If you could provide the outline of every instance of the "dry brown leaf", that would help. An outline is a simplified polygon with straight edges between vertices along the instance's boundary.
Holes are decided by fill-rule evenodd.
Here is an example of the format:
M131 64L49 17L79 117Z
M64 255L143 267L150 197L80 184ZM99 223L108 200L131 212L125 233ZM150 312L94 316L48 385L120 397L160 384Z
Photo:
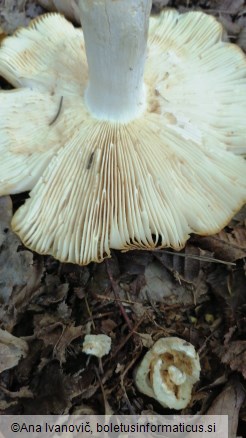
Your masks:
M11 399L20 398L33 398L33 394L31 390L30 390L28 386L24 386L18 391L9 391L5 388L2 386L1 385L0 389L7 397Z
M61 279L57 276L56 275L46 274L44 282L44 287L43 285L41 292L40 290L40 295L41 295L38 301L39 304L48 308L53 304L62 303L66 299L68 291L69 286L68 283L61 283Z
M72 405L71 400L72 398L77 396L79 392L78 382L74 378L64 374L57 360L49 363L35 379L32 389L35 398L29 400L25 400L25 413L32 415L51 415L67 414Z
M140 294L140 299L148 300L152 300L158 302L165 300L168 304L175 303L179 302L183 304L185 302L191 304L193 301L193 295L188 293L187 292L184 286L183 286L177 281L175 282L172 277L168 270L157 261L153 261L146 267L145 272L145 284L142 288Z
M41 11L41 7L35 2L28 2L25 0L4 0L4 6L0 6L0 22L4 31L7 33L12 33L18 28L23 26L27 26L30 21L30 19L36 17Z
M242 51L243 49L245 53L246 51L246 27L243 27L240 32L239 36L237 40L237 44L241 47Z
M10 197L0 197L0 286L0 319L4 324L6 329L11 331L16 322L19 312L29 305L31 297L39 285L42 274L42 262L33 264L33 255L29 250L18 251L18 248L21 244L20 240L11 230L10 223L12 216L12 203Z
M233 15L239 14L238 13L244 4L244 0L219 0L217 6L218 11L225 12L228 14Z
M38 339L42 339L46 346L53 345L54 356L61 362L59 363L64 363L66 359L65 357L67 348L68 348L72 341L80 337L84 334L84 328L81 326L66 325L62 322L56 320L55 316L47 315L37 315L34 317L35 325L35 334Z
M62 363L65 362L65 357L67 347L68 348L72 341L80 337L84 334L84 328L81 326L77 326L75 327L71 325L70 326L66 326L64 330L55 347L54 352L55 357Z
M4 330L0 329L0 373L17 365L21 358L26 356L28 351L28 344L23 340L14 336L8 332Z
M76 22L80 24L79 16L79 12L78 7L75 0L70 0L69 2L66 0L38 0L41 6L42 6L50 11L57 11L65 15L66 18Z
M168 254L164 252L155 252L155 260L148 265L145 270L145 283L141 288L140 298L149 299L158 302L165 300L166 304L193 304L203 300L203 296L207 292L206 275L205 271L200 267L205 264L199 260L195 260L190 258L181 257L177 254ZM190 255L192 256L192 250L189 248ZM201 250L198 250L200 255Z
M136 333L140 338L143 346L149 349L153 346L154 342L152 336L150 334L146 333L142 333L136 332Z
M237 434L237 430L238 422L239 411L245 399L245 392L240 382L236 379L231 379L230 381L223 390L216 398L209 409L206 414L209 415L228 415L229 424L228 425L228 434L229 438L236 438Z
M101 323L101 329L103 333L107 334L113 331L117 326L116 322L109 318L104 320Z
M223 230L219 233L212 236L195 238L198 242L200 247L210 251L214 254L216 258L230 262L246 257L246 231L245 227L238 227L233 229L230 233Z
M214 259L211 252L202 250L193 245L188 242L184 250L179 252L172 252L167 250L163 250L155 253L155 257L158 258L165 267L173 274L175 278L187 283L196 285L198 277L200 277L201 272L207 267L208 262L213 261Z
M169 0L153 0L152 4L153 10L156 13L160 12L164 7L168 6L171 1Z
M207 282L210 286L214 294L222 298L226 302L228 311L230 308L231 315L235 320L239 320L238 316L243 310L245 304L246 298L246 281L245 272L243 268L229 271L225 267L220 265L207 276Z
M11 401L7 402L6 400L0 400L0 409L1 415L3 415L5 411L11 407L13 407L17 405L17 401ZM6 438L6 436L4 437L0 435L0 438Z
M245 379L246 377L246 341L239 340L237 341L233 341L229 343L225 346L220 349L219 354L221 357L221 361L226 364L229 365L232 370L235 371L241 372Z
M1 248L6 239L6 236L9 230L11 218L12 218L12 202L10 196L3 196L5 197L0 197L0 246Z
M225 16L221 15L218 17L218 21L222 24L223 27L230 37L233 36L238 36L240 32L241 28L239 24L235 22L232 21L230 16L228 15Z

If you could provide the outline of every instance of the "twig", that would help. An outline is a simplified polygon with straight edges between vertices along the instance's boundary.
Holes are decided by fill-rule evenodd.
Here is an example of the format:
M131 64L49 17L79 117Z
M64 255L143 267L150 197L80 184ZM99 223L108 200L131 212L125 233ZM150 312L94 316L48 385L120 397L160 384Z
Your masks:
M88 314L89 314L90 320L92 323L92 325L95 331L96 326L95 328L95 325L93 315L90 309L89 305L86 294L84 297L84 298Z
M104 402L105 415L112 415L113 413L111 407L108 402L105 391L103 385L103 383L101 379L98 371L96 367L97 366L94 366L94 370L98 380L99 384L101 388L102 393Z
M119 287L113 278L110 268L108 260L106 260L106 262L107 270L112 287L113 292L115 296L115 299L120 309L122 315L125 320L127 325L130 330L132 330L132 324L124 308L120 299L118 291Z
M111 358L116 356L118 353L124 346L134 333L139 334L135 332L144 320L146 316L145 312L144 314L140 319L135 325L130 332L125 338L123 341L114 352L111 356Z
M153 250L153 252L164 253L172 255L176 255L176 256L188 258L204 261L215 263L218 263L227 265L236 266L236 263L231 262L227 262L222 260L206 256L198 256L190 254L174 252L165 250Z

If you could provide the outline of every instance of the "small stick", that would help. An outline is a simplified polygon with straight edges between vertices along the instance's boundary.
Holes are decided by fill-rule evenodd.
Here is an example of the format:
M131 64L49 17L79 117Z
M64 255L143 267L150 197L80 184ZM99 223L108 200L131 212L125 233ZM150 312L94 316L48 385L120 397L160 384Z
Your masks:
M55 116L49 124L49 126L50 126L55 123L59 116L61 111L63 101L63 97L62 95L60 101L59 105L58 110Z
M94 155L94 152L92 152L89 159L87 166L87 170L89 170L92 164Z
M110 267L109 261L107 259L106 262L106 267L110 281L113 293L114 293L115 299L118 304L121 313L130 331L132 328L132 324L123 306L118 292L119 288L119 287L113 278Z

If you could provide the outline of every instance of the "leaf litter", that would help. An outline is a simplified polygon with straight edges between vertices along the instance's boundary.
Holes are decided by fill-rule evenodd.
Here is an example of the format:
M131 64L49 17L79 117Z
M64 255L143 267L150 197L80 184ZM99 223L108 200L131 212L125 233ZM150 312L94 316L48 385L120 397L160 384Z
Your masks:
M242 209L228 226L217 235L206 237L192 236L185 249L179 253L167 250L150 252L136 251L125 253L114 252L112 258L100 264L91 264L85 267L60 263L49 256L41 256L26 249L11 231L12 201L14 209L23 202L23 194L0 199L0 413L5 414L21 413L32 414L109 414L173 413L138 392L133 383L134 370L141 358L157 339L164 336L178 336L192 343L199 353L201 361L201 378L190 404L182 413L186 414L207 413L212 414L223 413L229 415L230 437L240 435L246 426L245 380L246 376L246 284L245 280L246 264L246 209ZM157 13L164 7L176 7L182 12L189 10L202 10L220 20L232 42L237 43L245 50L246 14L244 2L240 0L159 1L153 1L153 12ZM6 1L0 0L0 37L5 33L11 33L19 26L26 26L32 17L45 11L34 2L16 0ZM86 334L106 334L112 339L112 348L109 354L101 359L101 365L96 357L88 356L82 352L83 341ZM9 85L0 81L3 88Z

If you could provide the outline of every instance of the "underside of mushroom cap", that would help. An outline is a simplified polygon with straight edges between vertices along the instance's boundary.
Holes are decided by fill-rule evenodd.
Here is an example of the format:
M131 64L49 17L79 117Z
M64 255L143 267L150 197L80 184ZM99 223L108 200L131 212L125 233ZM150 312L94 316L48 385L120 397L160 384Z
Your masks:
M75 99L77 93L82 98L84 89L88 78L88 73L84 43L84 39L82 30L75 27L60 14L55 13L51 14L45 14L31 21L30 25L26 28L22 28L16 31L13 36L7 37L2 41L0 49L0 75L2 76L16 88L29 88L43 92L48 92L52 95L58 93L58 96L71 96Z
M1 92L0 99L0 130L1 134L0 147L1 160L0 169L0 191L1 195L13 194L18 193L32 189L47 167L56 152L62 145L62 128L67 125L68 129L67 136L71 130L71 121L68 114L63 111L59 123L51 127L49 125L57 111L59 104L60 96L52 96L48 93L43 93L29 89L21 89ZM61 119L63 123L61 126Z
M24 44L28 39L28 30L21 31L12 38L8 38L0 51L0 72L16 86L31 86L40 90L45 90L46 78L48 91L55 86L56 96L69 96L74 97L74 103L69 104L69 116L73 123L73 131L64 131L61 149L55 150L53 159L31 192L30 197L14 216L12 226L26 246L40 253L51 254L62 261L83 264L109 257L111 248L126 250L138 248L147 249L166 247L181 249L191 233L212 234L222 229L246 200L246 168L243 158L234 154L244 147L245 130L244 117L246 106L246 62L243 54L232 45L220 41L222 27L212 18L198 12L181 15L173 11L169 11L156 18L151 19L145 75L148 103L144 115L127 124L122 124L95 120L88 112L80 96L83 95L87 73L82 38L73 50L73 61L70 65L71 49L68 44L64 44L62 57L55 41L49 37L53 34L52 21L56 22L58 15L49 15L33 28L32 40L39 41L52 54L53 60L45 72L36 55L31 53L27 61L23 62ZM74 63L77 56L81 78L76 72L73 80ZM68 24L60 16L59 33ZM63 72L69 68L71 89ZM74 28L74 38L79 32ZM9 63L10 52L13 57ZM14 39L19 42L15 47Z
M15 214L12 225L25 244L39 253L52 254L61 261L86 264L92 261L102 261L105 256L110 256L110 248L125 250L138 248L145 249L167 246L180 250L192 231L201 234L214 233L226 224L234 209L238 207L245 193L245 166L242 159L227 152L222 161L221 154L207 154L191 140L184 142L177 134L166 127L165 136L160 134L156 120L147 117L125 125L116 125L91 119L82 125L73 138L58 154L30 194L30 198Z
M0 51L0 75L17 88L12 90L0 90L0 195L19 193L28 190L32 189L49 164L54 155L65 143L70 138L81 119L76 122L74 115L81 106L82 92L87 76L85 69L85 58L83 34L58 14L45 16L33 21L29 27L16 32L13 37L7 38L3 41ZM69 64L64 51L65 46L69 54ZM81 52L79 60L77 53ZM59 111L59 118L55 119Z

